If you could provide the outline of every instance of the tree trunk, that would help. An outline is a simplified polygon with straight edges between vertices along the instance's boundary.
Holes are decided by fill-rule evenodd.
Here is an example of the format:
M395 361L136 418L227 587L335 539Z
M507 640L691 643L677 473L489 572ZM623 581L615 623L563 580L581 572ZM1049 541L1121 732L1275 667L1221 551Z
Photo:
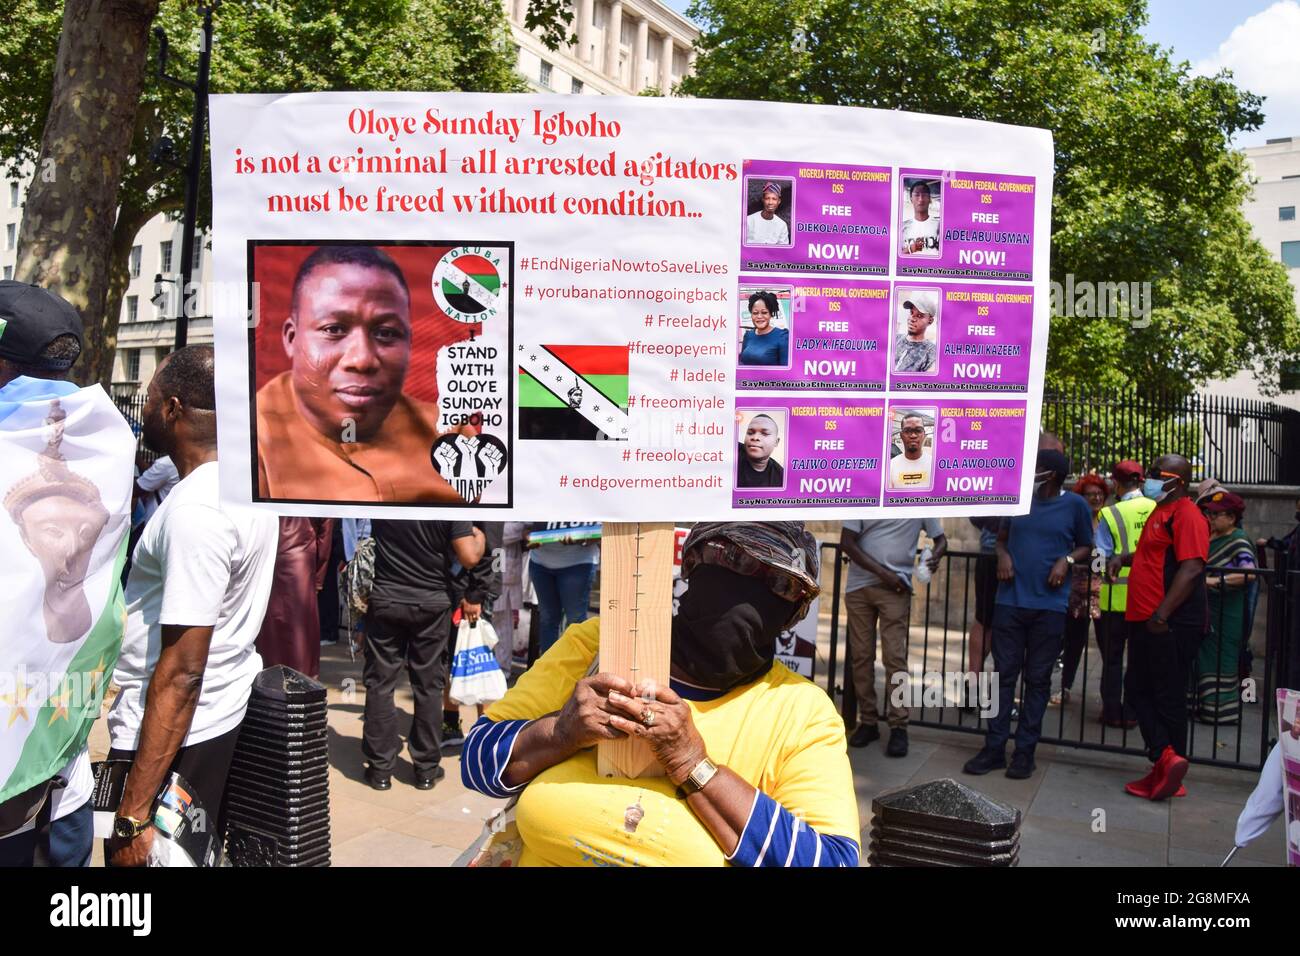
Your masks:
M79 383L108 382L115 344L116 315L106 316L105 303L113 261L113 238L122 172L136 126L135 118L147 63L149 30L158 10L160 0L66 0L51 100L35 174L26 202L17 249L16 277L56 290L80 311L85 328L83 357L72 370Z
M130 253L138 233L158 211L151 209L145 210L125 205L119 210L118 219L112 236L107 265L108 273L104 298L102 330L100 337L103 346L94 352L94 367L82 370L90 382L98 381L107 388L111 379L113 362L117 346L117 335L123 299L130 280Z

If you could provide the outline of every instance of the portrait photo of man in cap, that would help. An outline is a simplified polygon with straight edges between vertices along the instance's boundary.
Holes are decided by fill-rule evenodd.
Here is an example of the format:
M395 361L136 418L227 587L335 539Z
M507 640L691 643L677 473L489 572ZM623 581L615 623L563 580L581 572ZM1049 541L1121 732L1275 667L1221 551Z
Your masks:
M793 182L787 178L750 178L746 180L748 215L746 219L745 245L774 246L788 246L792 245L790 221L793 204Z
M896 312L893 371L902 374L933 374L937 372L937 353L939 294L937 290L898 289L898 306Z

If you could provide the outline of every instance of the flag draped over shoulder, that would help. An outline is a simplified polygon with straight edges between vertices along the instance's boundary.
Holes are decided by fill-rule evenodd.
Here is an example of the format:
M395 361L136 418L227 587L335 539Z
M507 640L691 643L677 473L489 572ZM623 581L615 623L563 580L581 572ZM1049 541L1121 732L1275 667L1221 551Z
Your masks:
M100 710L104 690L120 650L126 616L121 583L129 530L135 439L129 426L100 385L80 389L69 383L20 378L0 390L0 550L4 563L4 585L0 594L0 803L54 776L83 745Z

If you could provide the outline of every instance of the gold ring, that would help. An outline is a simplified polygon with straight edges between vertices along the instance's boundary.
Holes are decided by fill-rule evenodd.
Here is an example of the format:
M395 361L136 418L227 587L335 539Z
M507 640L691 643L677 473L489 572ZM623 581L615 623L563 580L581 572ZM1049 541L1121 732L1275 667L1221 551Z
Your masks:
M655 712L648 708L643 711L641 719L644 725L648 727L653 726L656 716Z

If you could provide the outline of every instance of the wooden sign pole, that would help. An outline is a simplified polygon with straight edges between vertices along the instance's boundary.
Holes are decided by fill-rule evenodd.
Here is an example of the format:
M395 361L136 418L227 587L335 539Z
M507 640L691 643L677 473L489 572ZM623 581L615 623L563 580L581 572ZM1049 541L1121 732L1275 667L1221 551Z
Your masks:
M659 686L668 686L670 662L672 579L676 529L672 523L605 523L602 530L601 561L599 671L615 674L635 684L651 679ZM660 776L663 772L646 742L633 738L601 742L598 746L598 771L602 777L627 777Z

